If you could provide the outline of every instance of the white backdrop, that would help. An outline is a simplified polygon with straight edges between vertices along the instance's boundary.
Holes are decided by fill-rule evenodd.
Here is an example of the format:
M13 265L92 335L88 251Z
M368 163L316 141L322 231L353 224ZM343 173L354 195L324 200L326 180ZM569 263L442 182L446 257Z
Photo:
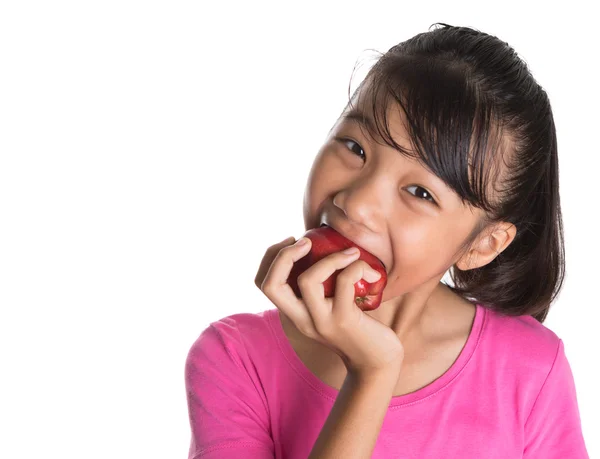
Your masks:
M590 456L600 458L599 373L597 261L600 256L597 233L599 149L598 40L590 8L573 0L557 8L541 2L506 1L501 3L463 2L337 2L79 1L4 1L0 7L0 458L186 458L190 438L183 374L187 349L210 322L238 312L257 312L274 307L252 283L265 248L289 236L303 235L302 196L311 162L346 100L349 80L355 62L374 56L368 49L384 50L440 22L473 27L498 36L516 48L551 97L558 132L562 199L567 249L567 278L545 324L562 338L575 378L584 433Z

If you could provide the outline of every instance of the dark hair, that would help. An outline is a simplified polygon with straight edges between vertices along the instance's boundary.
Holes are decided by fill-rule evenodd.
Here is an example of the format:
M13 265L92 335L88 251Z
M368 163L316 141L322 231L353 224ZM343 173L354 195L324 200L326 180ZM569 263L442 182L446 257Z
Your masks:
M414 158L439 177L466 203L484 210L485 215L461 248L463 253L487 225L497 222L510 222L517 228L516 236L506 249L485 266L463 271L452 265L449 272L454 285L449 287L458 294L506 315L531 315L542 323L563 284L565 270L563 229L559 193L559 177L556 132L550 102L546 92L534 79L526 64L508 44L495 37L473 29L437 23L441 27L417 35L393 47L379 58L357 89L355 95L368 81L376 132L369 132L373 138L381 137L385 143ZM407 150L396 143L390 134L386 113L390 100L398 103L403 109L413 149ZM348 86L349 105L354 104Z

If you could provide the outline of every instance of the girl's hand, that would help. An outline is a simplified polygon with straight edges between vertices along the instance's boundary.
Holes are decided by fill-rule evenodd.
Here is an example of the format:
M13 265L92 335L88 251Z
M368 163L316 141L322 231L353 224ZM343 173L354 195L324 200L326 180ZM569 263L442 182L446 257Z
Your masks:
M375 282L381 276L364 261L358 260L359 252L350 255L342 252L333 253L315 263L298 277L298 285L302 295L302 300L296 297L287 280L295 262L310 252L311 240L305 237L292 246L293 238L289 238L267 249L254 282L280 311L289 317L299 331L310 338L330 348L341 357L349 373L359 376L370 376L384 372L399 372L404 356L404 347L393 330L367 314L354 303L354 284L363 278L369 282ZM334 298L325 298L322 283L336 271L342 269L337 278Z

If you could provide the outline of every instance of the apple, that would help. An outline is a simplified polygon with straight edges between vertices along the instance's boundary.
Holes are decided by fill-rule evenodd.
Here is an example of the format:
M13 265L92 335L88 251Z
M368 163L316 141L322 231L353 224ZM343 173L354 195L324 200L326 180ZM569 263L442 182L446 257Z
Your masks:
M329 226L323 226L309 230L303 235L311 240L311 249L309 253L295 262L288 278L288 283L297 297L302 298L297 282L298 276L321 259L333 253L338 252L350 247L357 247L360 252L359 259L363 260L382 275L377 282L370 283L363 279L354 284L355 292L355 304L363 311L375 310L380 305L384 289L387 283L387 275L384 264L374 255L354 243ZM337 276L342 270L336 270L323 284L325 297L333 297L335 293L335 284Z

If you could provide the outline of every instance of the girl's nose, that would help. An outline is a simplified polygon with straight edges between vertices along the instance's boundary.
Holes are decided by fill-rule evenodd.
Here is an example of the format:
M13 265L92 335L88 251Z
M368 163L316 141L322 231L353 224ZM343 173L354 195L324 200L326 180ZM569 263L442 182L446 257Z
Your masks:
M336 194L333 200L333 204L342 210L348 219L357 225L360 225L372 232L381 231L382 217L387 211L386 207L390 201L389 193L390 185L381 174L371 174L362 176L350 183Z

